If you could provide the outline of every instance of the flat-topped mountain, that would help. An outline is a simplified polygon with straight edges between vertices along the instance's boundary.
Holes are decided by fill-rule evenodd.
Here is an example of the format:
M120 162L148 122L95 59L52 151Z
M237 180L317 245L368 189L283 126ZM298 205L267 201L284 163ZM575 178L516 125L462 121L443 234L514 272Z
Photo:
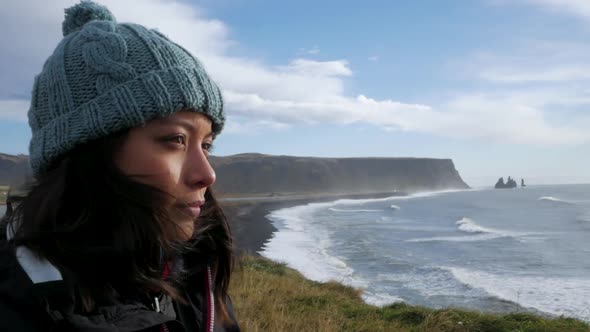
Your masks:
M454 189L468 188L467 184L462 180L451 159L411 158L325 158L263 155L254 153L220 157L213 156L209 159L217 174L217 181L214 187L219 194L228 195L272 195L322 193L353 193L399 191L406 191ZM27 156L23 155L13 156L0 153L0 184L9 184L22 183L26 175L30 173Z
M23 183L24 179L32 173L29 166L29 161L28 156L24 155L12 155L0 153L0 185L11 185Z
M211 161L217 173L217 181L215 185L217 191L224 194L321 193L344 193L398 191L437 190L453 188L468 188L467 184L462 180L451 159L409 158L330 158L279 156L256 154L240 154L226 157L211 157Z

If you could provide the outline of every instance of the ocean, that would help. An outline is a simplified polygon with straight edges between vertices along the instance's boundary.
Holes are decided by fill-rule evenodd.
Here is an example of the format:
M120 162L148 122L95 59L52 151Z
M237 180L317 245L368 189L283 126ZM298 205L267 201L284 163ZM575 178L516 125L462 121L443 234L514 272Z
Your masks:
M326 203L315 203L272 211L268 216L278 230L260 252L263 256L286 263L310 279L321 281L335 280L364 290L364 301L378 305L402 301L411 304L435 308L458 307L500 313L527 311L550 315L563 315L590 321L590 185L555 185L508 189L481 189L420 193L405 197L353 200L343 199Z

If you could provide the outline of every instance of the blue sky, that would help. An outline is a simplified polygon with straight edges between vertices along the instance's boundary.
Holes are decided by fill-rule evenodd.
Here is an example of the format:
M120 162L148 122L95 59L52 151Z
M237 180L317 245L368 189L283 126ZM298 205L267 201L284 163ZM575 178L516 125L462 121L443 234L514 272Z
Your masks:
M529 183L590 183L590 111L590 2L582 0L356 1L301 1L221 0L190 1L132 0L125 1L105 0L100 2L108 6L120 22L135 22L158 29L193 52L222 87L229 117L226 129L217 141L214 154L221 155L249 152L305 156L360 157L364 156L452 158L461 175L472 185L492 184L499 176L525 177ZM76 2L68 0L51 1L10 0L0 15L0 43L13 46L0 53L0 153L26 153L30 136L26 116L33 77L59 40L63 9Z

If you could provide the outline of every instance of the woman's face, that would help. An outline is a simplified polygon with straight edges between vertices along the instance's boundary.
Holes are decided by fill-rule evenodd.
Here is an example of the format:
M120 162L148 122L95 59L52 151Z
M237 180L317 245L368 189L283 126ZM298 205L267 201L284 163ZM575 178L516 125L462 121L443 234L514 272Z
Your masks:
M204 204L205 190L215 182L215 173L208 161L208 157L213 141L213 137L211 121L204 115L200 113L181 111L164 118L159 118L148 122L145 126L132 128L129 132L115 158L115 163L122 172L140 182L156 187L172 196L171 206L179 207L183 213L177 220L177 240L186 241L192 237L194 230L194 222L200 213L200 207Z

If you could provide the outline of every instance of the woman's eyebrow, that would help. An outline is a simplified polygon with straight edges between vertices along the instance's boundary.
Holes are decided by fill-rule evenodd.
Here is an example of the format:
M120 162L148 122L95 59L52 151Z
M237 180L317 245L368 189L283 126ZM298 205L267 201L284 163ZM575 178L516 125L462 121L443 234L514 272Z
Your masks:
M198 131L196 127L194 126L192 122L185 120L181 119L167 118L161 118L163 119L158 119L158 122L163 125L177 125L182 127L186 129L187 131L196 132ZM208 138L213 136L213 132L211 130L206 136L205 134L205 138Z

